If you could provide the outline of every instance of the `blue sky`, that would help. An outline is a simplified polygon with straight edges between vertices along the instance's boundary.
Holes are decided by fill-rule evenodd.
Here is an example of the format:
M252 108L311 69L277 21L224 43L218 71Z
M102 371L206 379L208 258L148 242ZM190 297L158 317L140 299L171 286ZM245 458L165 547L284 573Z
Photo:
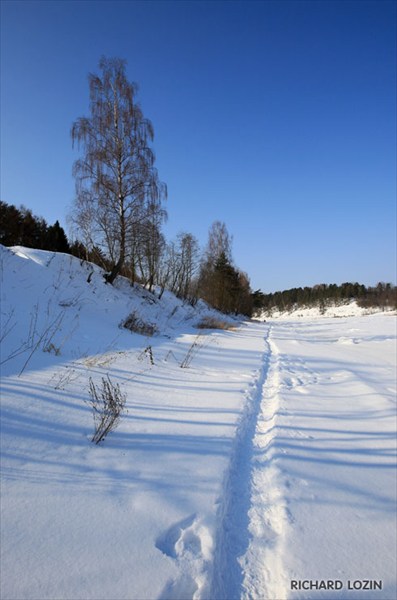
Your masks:
M128 79L139 83L139 99L145 115L153 121L155 132L154 146L160 178L168 184L168 222L164 230L169 240L182 230L192 232L204 246L211 223L216 220L224 221L233 237L233 253L236 264L250 275L252 287L266 292L319 283L396 281L396 2L378 1L201 1L87 2L69 1L25 2L1 0L1 199L13 205L24 204L50 224L58 219L65 228L74 195L72 164L79 154L71 147L70 128L75 118L88 114L88 72L96 72L100 55L126 58Z

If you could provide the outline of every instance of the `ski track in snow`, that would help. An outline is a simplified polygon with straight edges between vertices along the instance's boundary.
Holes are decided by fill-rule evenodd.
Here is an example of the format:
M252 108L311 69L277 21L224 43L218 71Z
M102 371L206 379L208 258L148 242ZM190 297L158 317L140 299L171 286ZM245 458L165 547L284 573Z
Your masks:
M288 526L288 514L283 492L284 487L281 475L272 457L272 448L276 433L276 418L279 407L280 371L280 361L277 347L271 338L270 329L268 343L270 352L268 374L261 391L260 408L253 443L253 456L251 480L251 497L249 513L249 526L250 540L247 551L240 561L244 571L241 598L245 600L264 598L281 600L287 597L287 582L283 565L283 554L286 530Z
M275 418L278 405L278 352L271 338L271 327L267 326L261 367L247 395L246 405L237 430L235 444L224 486L224 494L219 511L220 525L218 531L213 567L213 576L210 594L211 599L233 600L259 598L283 598L285 588L281 558L284 531L287 518L287 514L283 501L277 468L271 463L270 454L274 432Z

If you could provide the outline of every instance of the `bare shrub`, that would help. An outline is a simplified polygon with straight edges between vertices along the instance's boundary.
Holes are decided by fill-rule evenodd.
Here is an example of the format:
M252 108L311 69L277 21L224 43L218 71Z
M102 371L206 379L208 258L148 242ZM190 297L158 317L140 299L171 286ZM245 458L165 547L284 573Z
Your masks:
M218 319L218 318L207 316L202 319L196 326L196 328L201 329L211 329L230 330L235 329L235 326L229 322Z
M121 324L121 327L125 328L132 332L137 333L141 335L152 336L158 332L156 325L143 321L137 314L136 312L132 312Z
M121 392L119 384L112 383L108 375L107 378L102 378L102 385L99 390L90 377L89 382L89 393L90 397L89 404L92 406L95 431L91 441L97 444L104 440L108 433L117 427L121 414L125 406L126 399L126 395Z
M144 349L140 354L138 357L138 360L142 361L145 357L147 357L151 365L154 366L154 360L152 347L150 345Z
M189 348L187 353L180 365L181 368L188 368L190 365L194 357L197 353L204 343L202 338L204 337L200 334L198 334L193 342Z

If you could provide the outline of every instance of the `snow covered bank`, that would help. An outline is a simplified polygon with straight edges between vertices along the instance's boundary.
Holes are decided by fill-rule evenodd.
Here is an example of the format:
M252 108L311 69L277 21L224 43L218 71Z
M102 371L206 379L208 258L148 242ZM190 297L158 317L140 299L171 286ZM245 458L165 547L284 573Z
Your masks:
M156 328L158 334L171 336L181 330L186 331L199 323L202 318L220 315L201 302L194 308L167 292L159 299L138 285L132 287L126 279L119 278L115 286L105 285L102 269L91 263L83 262L70 255L18 247L8 249L0 245L0 263L2 267L1 318L3 337L2 351L3 373L14 372L25 367L25 360L31 369L37 360L41 368L44 359L42 351L50 355L47 364L53 364L54 356L62 359L77 358L110 351L138 348L142 345L142 336L133 335L120 326L129 316L134 314L139 321Z

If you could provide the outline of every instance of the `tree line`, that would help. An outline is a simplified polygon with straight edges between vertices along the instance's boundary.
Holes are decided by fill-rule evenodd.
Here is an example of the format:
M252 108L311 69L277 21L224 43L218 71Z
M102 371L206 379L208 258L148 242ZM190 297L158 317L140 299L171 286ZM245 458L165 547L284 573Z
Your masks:
M69 253L71 249L66 235L64 230L60 225L58 219L54 224L49 226L43 218L35 216L30 209L23 206L18 208L0 200L0 243L6 246L22 246L45 250Z
M358 283L322 284L311 287L299 287L267 294L257 290L252 293L248 276L234 265L232 255L232 239L224 223L217 221L210 227L206 248L201 252L197 239L190 233L180 233L175 240L168 242L163 238L160 246L156 269L151 273L142 260L137 261L137 269L131 269L127 262L120 273L133 283L137 281L153 292L152 279L156 284L156 292L160 298L166 289L193 306L200 297L222 312L250 316L254 313L278 311L290 311L297 308L317 307L321 309L353 300L361 307L382 309L397 308L397 287L390 283L379 282L376 286L366 286ZM6 246L22 246L71 254L82 260L93 262L109 272L112 264L101 249L95 246L88 248L80 241L69 241L58 220L51 226L44 219L33 214L31 210L23 206L19 207L0 201L0 243Z
M337 284L300 288L269 294L251 290L249 277L234 264L232 253L232 239L224 223L216 220L210 228L206 247L201 251L197 240L190 232L182 232L171 242L167 241L161 229L168 216L165 206L168 186L160 180L155 164L155 154L151 147L154 137L154 129L150 120L145 117L137 99L138 85L127 80L125 60L102 57L99 63L99 73L89 74L89 115L77 118L71 128L72 143L81 154L73 166L76 193L71 218L73 241L69 241L58 221L50 226L41 217L35 217L29 209L20 208L0 202L0 242L5 245L19 245L68 253L97 264L105 270L105 281L112 285L119 274L128 277L132 284L138 282L161 297L166 289L194 305L200 297L221 312L251 316L253 311L277 309L289 310L295 306L314 306L354 298L364 305L395 305L396 290L389 284L379 284L374 288L367 288L356 283Z
M335 284L321 284L310 287L300 287L268 294L264 294L259 290L253 293L253 304L255 312L265 312L270 313L275 310L282 311L290 311L297 308L303 308L318 307L322 310L329 306L341 304L354 299L360 307L368 308L375 307L382 309L397 308L397 287L389 283L379 282L376 286L368 287L358 283L347 282L339 285Z
M224 223L215 221L210 228L206 247L202 252L198 241L191 233L185 232L179 233L175 240L168 242L162 237L155 263L140 257L134 269L127 261L119 273L128 278L132 284L138 282L161 298L166 289L179 298L194 305L200 297L212 306L225 313L251 315L253 303L248 276L234 266L232 255L232 246L231 237ZM19 207L0 201L0 243L6 246L21 246L71 254L83 261L92 262L103 268L107 274L112 268L112 261L99 246L86 247L80 240L70 241L58 221L49 226L44 219L33 214L31 210L23 206Z

